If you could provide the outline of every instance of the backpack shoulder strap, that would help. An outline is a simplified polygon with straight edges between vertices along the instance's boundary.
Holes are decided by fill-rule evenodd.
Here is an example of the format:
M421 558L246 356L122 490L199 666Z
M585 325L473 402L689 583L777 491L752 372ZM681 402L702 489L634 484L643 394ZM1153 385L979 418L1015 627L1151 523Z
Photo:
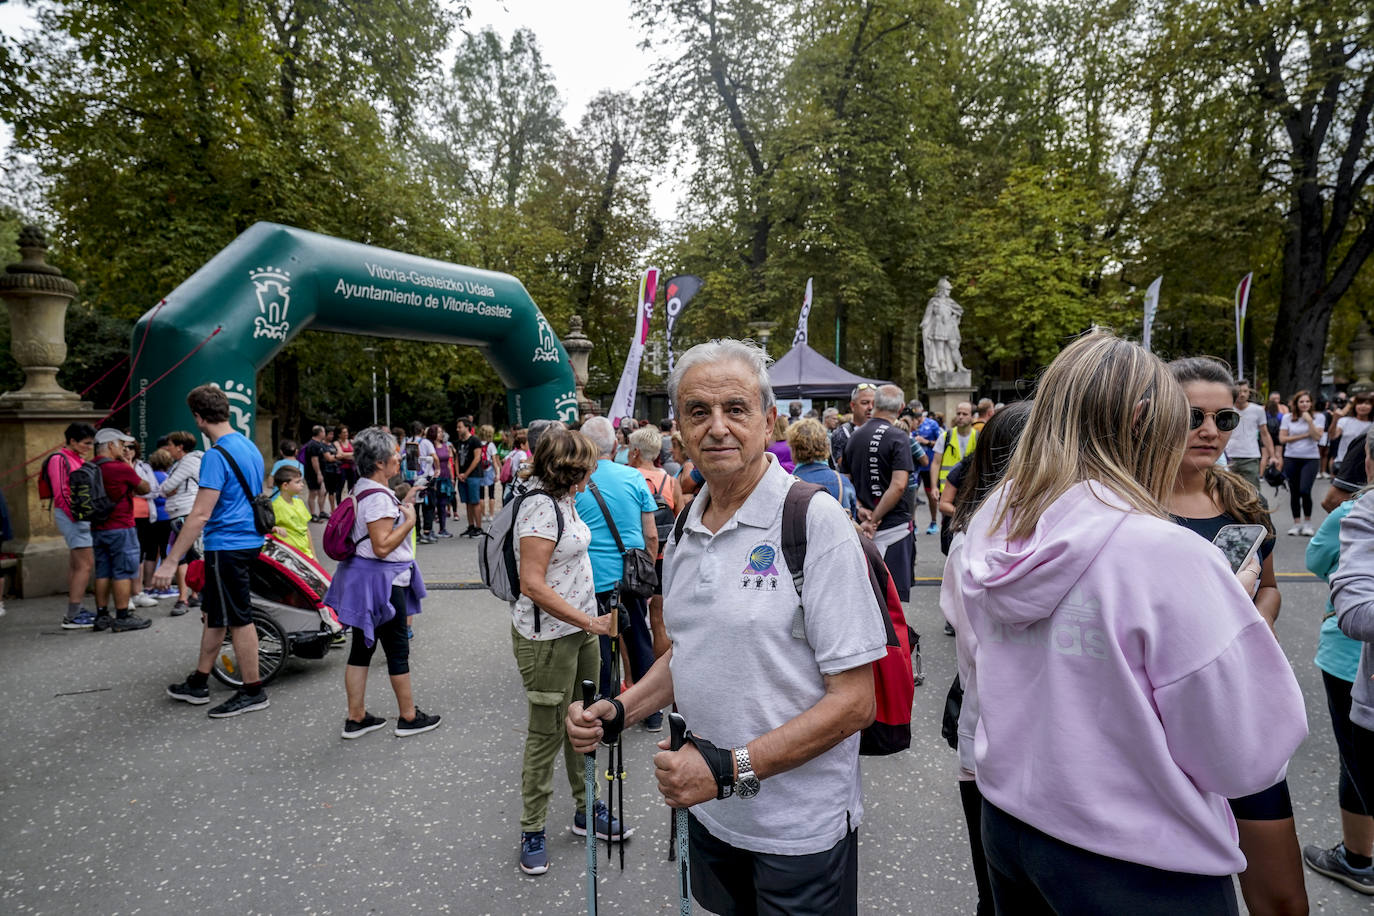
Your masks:
M673 532L673 544L676 546L681 539L687 518L692 504L689 503L678 513L675 522Z
M781 545L784 559L789 568L798 596L802 594L804 575L804 564L807 550L806 513L812 496L825 489L820 485L794 479L784 499L781 526Z
M221 453L225 459L242 488L246 498L251 502L255 495L249 488L247 481L237 464L230 453L220 445L216 444L212 448Z

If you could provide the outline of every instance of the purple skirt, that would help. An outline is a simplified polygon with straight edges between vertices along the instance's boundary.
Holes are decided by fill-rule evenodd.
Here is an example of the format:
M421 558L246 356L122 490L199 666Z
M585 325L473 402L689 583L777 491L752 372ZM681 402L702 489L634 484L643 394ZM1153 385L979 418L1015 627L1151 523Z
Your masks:
M393 581L408 568L411 572L411 584L405 587L406 615L411 616L421 613L421 600L427 593L417 564L391 562L355 556L340 563L323 601L333 608L342 624L360 629L368 646L374 645L376 628L395 617L396 611L390 600Z

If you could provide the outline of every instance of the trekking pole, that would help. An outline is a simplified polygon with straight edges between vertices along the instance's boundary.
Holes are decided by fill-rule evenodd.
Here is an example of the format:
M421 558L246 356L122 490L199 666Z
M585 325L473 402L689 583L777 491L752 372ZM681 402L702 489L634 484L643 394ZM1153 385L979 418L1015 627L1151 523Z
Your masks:
M597 916L597 859L595 843L596 755L594 746L592 751L585 755L585 765L586 817L590 823L586 835L587 877L587 908L588 916ZM584 711L594 702L595 684L590 680L583 680L581 685Z
M676 842L676 853L680 895L680 916L688 916L691 912L688 830L687 819L688 813L686 808L673 809L673 830ZM670 712L668 716L670 735L670 750L679 751L684 743L686 728L685 720L678 712Z
M613 616L609 637L610 655L611 653L609 696L614 699L619 696L621 679L623 675L619 657L619 623L620 605L618 587L612 593L610 612ZM617 735L616 740L607 747L607 764L604 776L608 784L608 796L606 801L608 813L607 850L607 862L610 866L614 836L613 829L616 822L616 811L615 780L617 772L616 752L621 743L621 736Z

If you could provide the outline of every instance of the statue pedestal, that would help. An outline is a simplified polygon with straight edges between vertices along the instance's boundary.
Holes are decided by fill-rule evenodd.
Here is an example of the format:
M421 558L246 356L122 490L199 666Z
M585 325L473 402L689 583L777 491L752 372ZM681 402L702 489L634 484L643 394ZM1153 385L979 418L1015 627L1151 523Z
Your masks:
M950 381L949 376L961 377L965 385L947 385L943 387L931 387L926 390L926 405L928 412L942 414L946 428L953 425L956 406L961 402L973 402L974 388L968 383L970 374L966 371L962 373L947 373L945 381Z
M14 407L7 405L0 410L0 468L16 468L6 477L6 498L16 539L5 543L4 549L20 556L14 585L18 596L27 598L63 593L67 590L68 550L55 525L52 514L38 499L37 474L46 458L24 465L25 461L46 452L63 442L65 428L72 422L96 423L104 412L92 410L89 402L70 400L61 408Z

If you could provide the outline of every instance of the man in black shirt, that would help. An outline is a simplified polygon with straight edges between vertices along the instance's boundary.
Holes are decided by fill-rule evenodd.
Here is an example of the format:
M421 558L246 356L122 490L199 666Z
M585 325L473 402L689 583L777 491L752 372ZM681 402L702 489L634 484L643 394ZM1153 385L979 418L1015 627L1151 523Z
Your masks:
M307 504L312 516L312 521L322 521L328 518L326 494L324 488L324 477L328 448L325 438L326 430L322 425L314 425L312 429L312 436L304 448L304 474L308 493Z
M468 525L462 537L475 537L481 534L481 475L478 471L482 455L483 447L471 424L464 419L457 421L456 429L457 449L457 488L460 499L466 510Z
M876 387L869 383L861 383L852 390L850 403L852 414L852 421L841 424L831 434L831 442L832 460L837 467L841 465L847 444L857 428L862 426L868 421L874 406Z
M908 433L894 423L905 402L904 392L895 385L883 385L874 392L873 417L852 432L843 452L843 470L850 474L860 506L861 533L872 539L882 552L902 602L909 600L914 556L914 542L911 536L911 512L906 496L907 485L914 466Z

